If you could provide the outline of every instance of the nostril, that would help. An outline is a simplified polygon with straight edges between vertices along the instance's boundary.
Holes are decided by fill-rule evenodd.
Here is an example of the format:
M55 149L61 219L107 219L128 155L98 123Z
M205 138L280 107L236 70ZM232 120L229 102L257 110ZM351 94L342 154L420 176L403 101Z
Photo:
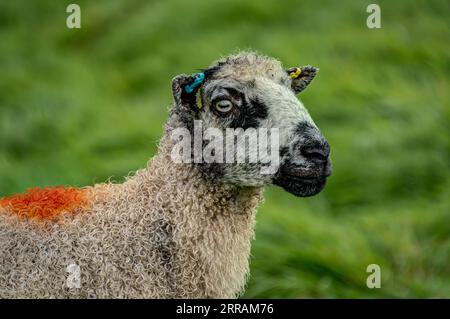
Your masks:
M318 141L313 143L302 146L300 150L301 154L306 158L312 160L320 160L324 161L328 158L330 150L329 146L327 142L322 142Z
M302 151L302 155L309 159L327 160L327 155L321 150L317 149L306 149Z
M326 155L323 153L317 150L316 150L309 152L309 151L304 154L307 158L313 159L317 159L324 160L326 159Z

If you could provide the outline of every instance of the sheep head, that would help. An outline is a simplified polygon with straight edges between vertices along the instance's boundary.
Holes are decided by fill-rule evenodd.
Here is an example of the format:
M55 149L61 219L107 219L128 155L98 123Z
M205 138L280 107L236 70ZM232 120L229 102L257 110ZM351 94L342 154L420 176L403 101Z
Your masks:
M306 109L296 96L308 86L319 70L312 66L284 69L278 60L250 52L246 52L221 59L209 68L192 76L180 75L174 78L172 85L175 104L172 110L172 115L177 117L184 133L176 132L175 136L183 136L184 146L181 152L179 147L172 153L183 158L183 162L196 164L206 176L216 181L243 186L263 186L273 184L278 185L297 196L310 196L316 194L322 190L331 171L330 147Z

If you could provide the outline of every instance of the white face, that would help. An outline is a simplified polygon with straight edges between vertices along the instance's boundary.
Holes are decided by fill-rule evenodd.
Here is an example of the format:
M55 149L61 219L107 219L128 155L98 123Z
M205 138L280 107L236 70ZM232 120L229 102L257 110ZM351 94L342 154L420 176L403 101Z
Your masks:
M203 109L198 118L203 122L203 129L214 127L226 132L227 128L241 128L245 130L258 129L277 129L278 135L277 149L278 165L271 173L263 173L262 168L268 166L261 163L217 163L204 165L204 170L213 172L216 178L220 177L223 181L243 186L261 186L276 183L297 195L306 196L313 195L322 189L325 183L325 178L329 175L330 167L328 156L329 147L306 109L297 98L288 81L284 83L265 77L256 77L249 81L240 81L228 79L216 79L206 83L201 92ZM240 140L224 140L224 156L230 148L226 145L232 142L236 145ZM309 147L311 151L304 151L302 146ZM236 153L236 146L232 151Z
M230 138L226 137L218 143L223 147L223 158L238 158L240 148L246 149L245 162L231 161L212 162L199 164L202 171L216 180L241 186L260 186L275 184L298 196L311 196L323 189L327 178L331 173L331 165L329 157L329 146L306 109L295 95L301 91L309 84L318 70L310 66L285 70L281 66L278 61L268 58L251 55L233 59L217 66L211 72L205 71L208 75L195 92L176 96L178 78L174 80L174 89L175 100L190 105L194 118L184 120L201 123L203 132L213 129L226 135L231 131L236 132L249 139ZM249 137L252 133L266 131L265 143L261 144L262 139L259 133L255 139ZM268 168L268 159L276 161L276 168L272 165ZM192 79L181 78L182 83L192 83ZM257 149L249 147L257 144ZM258 158L256 162L249 159ZM295 71L295 76L291 73Z
M256 80L257 93L264 102L268 109L269 113L267 119L261 121L261 126L274 127L280 128L280 145L287 146L292 138L295 130L299 122L306 123L316 128L316 126L307 110L290 88L265 78L261 78Z

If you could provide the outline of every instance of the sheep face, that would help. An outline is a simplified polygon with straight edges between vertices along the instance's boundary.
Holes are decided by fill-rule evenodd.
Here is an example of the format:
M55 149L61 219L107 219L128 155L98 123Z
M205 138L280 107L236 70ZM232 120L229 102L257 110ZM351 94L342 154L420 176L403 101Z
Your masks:
M201 133L201 154L194 154L192 158L203 159L196 162L204 174L216 180L241 186L262 186L275 184L298 196L310 196L322 191L327 178L331 173L330 148L306 109L295 95L301 91L311 82L318 70L310 66L285 70L277 60L252 53L245 53L226 58L203 72L204 78L191 93L181 89L197 81L191 77L181 76L174 79L174 94L178 112L189 131L194 135Z

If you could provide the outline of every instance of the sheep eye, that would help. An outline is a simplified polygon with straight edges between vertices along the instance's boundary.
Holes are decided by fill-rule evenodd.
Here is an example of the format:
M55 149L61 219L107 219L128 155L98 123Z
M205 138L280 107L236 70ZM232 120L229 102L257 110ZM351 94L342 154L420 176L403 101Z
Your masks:
M227 113L232 110L233 106L233 103L229 100L224 100L226 99L222 100L221 100L215 103L214 106L216 110L222 113Z

